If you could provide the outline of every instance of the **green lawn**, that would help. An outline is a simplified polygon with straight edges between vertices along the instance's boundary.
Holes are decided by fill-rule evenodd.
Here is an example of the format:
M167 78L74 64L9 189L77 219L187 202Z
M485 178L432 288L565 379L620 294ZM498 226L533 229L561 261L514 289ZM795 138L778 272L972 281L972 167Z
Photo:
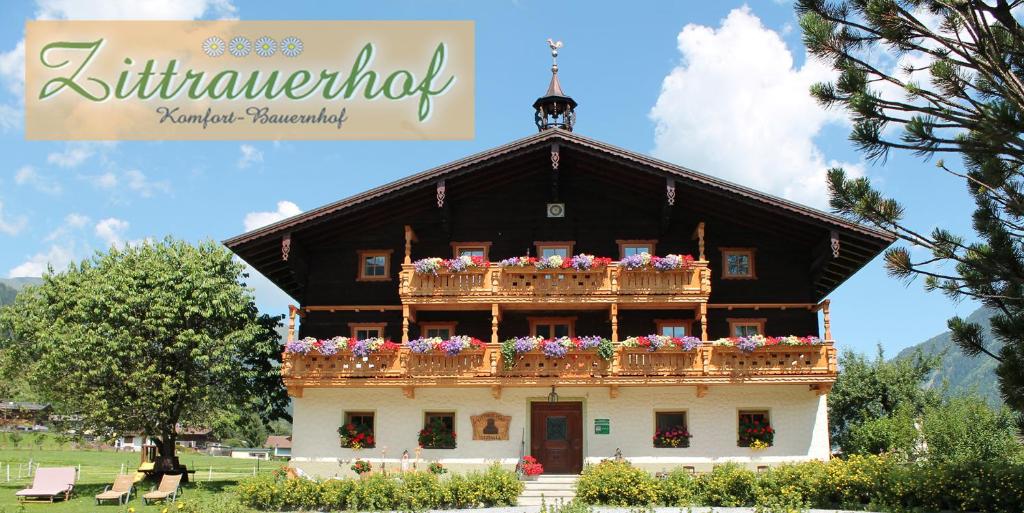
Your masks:
M97 511L121 512L127 508L115 504L96 506L93 497L112 482L123 466L132 474L139 464L140 453L49 448L41 449L22 447L16 449L0 447L0 513L12 513L20 510L14 493L30 484L31 477L18 477L19 465L24 475L28 461L44 466L80 466L79 478L76 484L74 498L68 502L48 503L26 503L24 511L54 513ZM253 475L255 460L248 460L210 456L184 451L179 454L180 461L191 469L197 469L193 482L185 486L180 497L193 500L207 498L215 494L223 493L241 478ZM160 513L165 506L160 505L143 506L141 499L135 496L127 506L134 507L135 513ZM283 462L260 462L258 472L265 473L282 466ZM142 485L143 491L148 491L153 484L145 481ZM10 481L7 480L7 466L10 465Z

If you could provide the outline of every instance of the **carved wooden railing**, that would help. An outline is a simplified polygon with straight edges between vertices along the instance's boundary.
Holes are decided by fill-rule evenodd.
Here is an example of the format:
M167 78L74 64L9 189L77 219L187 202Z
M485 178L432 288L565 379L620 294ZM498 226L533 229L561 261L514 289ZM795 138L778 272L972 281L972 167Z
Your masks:
M346 351L327 357L316 354L284 354L282 374L286 381L297 380L308 386L351 378L400 379L468 379L491 378L497 384L507 381L511 383L518 378L600 378L609 382L619 377L748 378L807 376L836 377L836 349L830 344L811 346L776 346L760 348L748 353L733 348L706 345L692 351L676 349L649 352L644 349L616 346L613 358L607 362L593 352L571 353L564 358L548 358L538 350L518 355L514 366L505 368L499 344L488 344L484 349L469 350L455 356L433 353L417 354L404 347L396 351L376 353L366 357L357 357Z
M665 300L670 301L707 297L710 293L710 273L707 261L697 261L689 269L674 271L638 270L628 271L619 267L617 263L589 271L577 271L569 269L537 270L533 268L502 268L493 263L486 269L453 273L442 270L435 275L416 273L412 264L404 264L400 273L399 293L403 303L409 304L469 302L493 303L534 301L538 302L595 301Z

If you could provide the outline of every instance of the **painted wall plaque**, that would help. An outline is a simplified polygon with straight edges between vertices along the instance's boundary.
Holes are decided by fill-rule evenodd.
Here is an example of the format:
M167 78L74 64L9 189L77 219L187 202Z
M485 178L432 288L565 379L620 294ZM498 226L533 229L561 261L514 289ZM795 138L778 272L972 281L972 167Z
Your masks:
M487 412L482 414L470 417L473 428L473 440L509 440L509 426L511 417L494 412Z

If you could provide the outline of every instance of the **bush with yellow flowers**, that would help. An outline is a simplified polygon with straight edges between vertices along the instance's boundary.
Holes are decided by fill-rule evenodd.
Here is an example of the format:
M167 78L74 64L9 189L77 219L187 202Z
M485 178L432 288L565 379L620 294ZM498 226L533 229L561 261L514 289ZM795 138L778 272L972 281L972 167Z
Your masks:
M650 473L632 466L628 461L606 460L594 465L587 465L577 483L576 498L589 504L604 504L620 506L632 506L654 504L659 500L659 484Z

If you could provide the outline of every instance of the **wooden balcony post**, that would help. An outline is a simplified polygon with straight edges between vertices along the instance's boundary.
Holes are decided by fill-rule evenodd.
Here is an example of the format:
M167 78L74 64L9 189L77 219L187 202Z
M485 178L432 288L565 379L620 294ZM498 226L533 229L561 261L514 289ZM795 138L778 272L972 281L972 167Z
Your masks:
M614 302L611 306L610 316L611 328L611 342L619 342L618 329L618 304Z
M412 242L416 240L415 233L410 225L405 225L404 229L405 235L405 251L403 263L406 264L411 264L411 248Z
M289 320L287 336L287 342L291 342L295 340L295 319L297 312L298 308L293 305L289 305Z
M705 224L703 221L698 223L693 235L693 238L698 240L699 258L700 261L705 261L705 243L704 239L705 229Z
M491 305L491 313L492 317L491 324L491 343L495 344L499 344L498 335L498 329L500 313L499 305L495 303Z
M827 341L832 341L831 329L830 324L830 299L824 299L821 304L821 308L823 316L824 338Z
M705 342L708 341L708 332L707 309L707 303L700 303L700 312L701 334L701 340Z
M406 345L409 341L410 311L410 305L402 305L402 343Z

